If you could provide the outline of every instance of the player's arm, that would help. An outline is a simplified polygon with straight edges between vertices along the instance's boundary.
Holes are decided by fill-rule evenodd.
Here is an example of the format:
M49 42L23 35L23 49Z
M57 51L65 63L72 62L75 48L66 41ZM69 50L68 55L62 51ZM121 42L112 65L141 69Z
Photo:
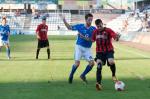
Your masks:
M10 38L10 27L8 25L8 38Z
M37 40L38 39L40 39L39 32L38 30L36 33Z
M60 18L62 19L64 23L67 28L67 29L72 30L72 28L70 24L66 21L65 16L64 16L61 14L59 14Z
M39 33L40 27L39 29L39 25L36 30L36 35L37 39L40 39Z
M115 40L118 41L119 41L119 40L121 36L121 34L117 33L116 34Z
M80 33L77 34L81 36L80 37L84 39L85 40L92 42L95 42L96 40L96 30L94 30L92 34L92 37L90 38L85 36Z
M113 37L115 41L119 41L121 34L117 33L116 34L113 30L109 29L109 31L111 35L112 39Z
M97 41L96 40L96 32L98 31L94 30L92 33L92 37L91 38L87 37L80 33L78 33L79 36L85 40L93 42Z
M84 34L78 33L79 37L87 41L92 41L92 39L83 35Z

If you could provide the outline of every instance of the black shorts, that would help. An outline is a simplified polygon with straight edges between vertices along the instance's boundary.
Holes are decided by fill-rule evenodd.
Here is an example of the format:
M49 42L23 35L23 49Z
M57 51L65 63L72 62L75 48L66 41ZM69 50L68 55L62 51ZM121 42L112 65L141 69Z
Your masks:
M38 48L50 47L49 46L49 41L47 40L38 40Z
M108 59L110 58L114 58L114 51L110 51L108 52L97 52L96 55L95 62L98 58L99 59L102 61L102 65L105 65L107 60L107 64L109 67Z

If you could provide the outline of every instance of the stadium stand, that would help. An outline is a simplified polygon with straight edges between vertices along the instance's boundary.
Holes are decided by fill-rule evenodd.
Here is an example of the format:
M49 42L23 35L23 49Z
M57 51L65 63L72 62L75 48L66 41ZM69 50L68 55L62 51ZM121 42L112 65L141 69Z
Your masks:
M37 18L34 17L36 16L26 15L15 16L15 13L11 13L7 12L9 13L4 12L6 13L1 13L0 18L1 20L2 16L7 16L7 24L11 25L10 26L11 32L11 34L31 34L35 33L35 31L37 27L37 25L41 23L41 18L44 16L48 17L47 18L47 24L49 27L49 31L55 31L60 30L64 31L67 30L67 29L63 23L64 22L60 19L59 14L60 13L51 13L43 14ZM65 16L67 21L70 23L71 23L71 14L69 13L64 13Z

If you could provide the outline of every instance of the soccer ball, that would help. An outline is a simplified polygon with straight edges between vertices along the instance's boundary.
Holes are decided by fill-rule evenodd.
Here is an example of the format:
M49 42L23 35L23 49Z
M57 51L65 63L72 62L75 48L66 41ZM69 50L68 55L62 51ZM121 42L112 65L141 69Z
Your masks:
M125 83L122 81L117 81L115 84L115 89L118 91L123 91L125 87Z

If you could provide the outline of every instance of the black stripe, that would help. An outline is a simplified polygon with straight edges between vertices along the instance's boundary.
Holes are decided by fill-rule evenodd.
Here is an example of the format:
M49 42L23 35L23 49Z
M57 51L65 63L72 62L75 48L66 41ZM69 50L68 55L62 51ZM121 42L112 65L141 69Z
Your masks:
M98 37L97 41L97 45L95 46L97 46L97 50L100 50L100 39ZM100 34L98 30L96 33L96 36Z
M108 45L107 47L108 39L109 38L106 38L105 41L106 52L107 50L108 52L108 47L107 49ZM106 33L106 30L104 35L105 37L108 37L107 31Z
M104 52L103 43L102 45L103 39L101 37L99 41L100 41L100 45L103 53L103 50ZM102 32L104 31L100 31L100 35L104 34Z

